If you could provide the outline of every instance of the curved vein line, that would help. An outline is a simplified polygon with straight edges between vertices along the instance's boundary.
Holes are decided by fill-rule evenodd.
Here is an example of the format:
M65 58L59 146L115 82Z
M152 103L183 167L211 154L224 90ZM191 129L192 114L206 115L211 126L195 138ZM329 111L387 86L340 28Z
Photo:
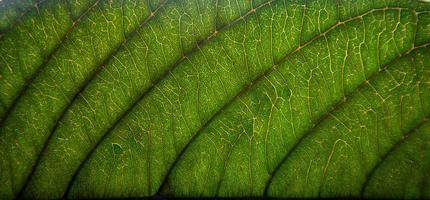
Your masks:
M306 46L306 45L314 40L315 40L319 37L314 37L304 45L296 49L297 51L301 49L302 47ZM213 35L209 36L207 40L217 35L215 34L217 33L216 31ZM251 87L256 84L251 83L250 85L245 88L251 88ZM273 69L269 70L272 71L276 69L276 64ZM327 32L330 30L335 28L336 27L331 27ZM80 17L75 21L79 21L81 17L80 15ZM344 22L351 21L353 19L349 20L344 21ZM75 23L73 23L72 27L75 26ZM234 21L233 23L238 21L241 19ZM426 45L422 45L422 46L426 46L429 44L424 44ZM151 84L153 85L152 87L157 84ZM321 34L317 36L322 36ZM408 52L413 51L411 50L407 52L410 53ZM382 10L386 10L384 9L379 9ZM96 1L98 2L100 0ZM337 25L341 23L336 24ZM182 60L184 60L183 59L179 59ZM259 80L257 79L256 79L257 81ZM372 9L375 10L377 9ZM323 35L325 34L324 32ZM1 39L1 34L0 37ZM2 122L4 121L3 119ZM387 7L386 9L388 9ZM371 12L373 12L372 10ZM360 15L359 17L361 17ZM185 57L186 57L185 55L184 59ZM237 94L236 96L238 96Z
M9 32L17 25L20 20L21 19L29 13L40 6L43 3L47 1L48 0L37 0L37 1L23 11L14 19L12 19L10 24L6 29L1 32L0 33L0 39L2 39L4 35L5 35Z
M370 172L366 174L365 179L365 181L362 186L360 193L361 198L363 198L369 183L374 174L392 153L394 153L396 149L397 149L410 138L411 135L418 131L422 126L428 122L429 122L430 114L427 114L419 123L405 134L402 135L402 138L393 145L391 147L380 159L373 167L370 171Z
M57 129L69 109L73 104L78 97L84 90L89 84L101 71L114 56L131 38L137 34L139 30L145 26L150 20L154 18L157 11L164 6L164 4L169 0L165 0L147 17L140 23L140 25L123 38L125 39L117 45L108 55L104 61L98 66L96 68L89 78L86 79L84 83L80 86L78 91L62 111L59 117L56 121L54 126L50 131L48 137L45 141L41 150L38 155L35 163L32 167L29 175L26 180L24 185L19 193L18 197L21 197L25 191L25 190L30 182L31 178L34 174L38 165L40 164L41 159L47 148L49 142L52 138L54 134L53 134ZM97 2L93 5L96 5L101 0L97 0Z
M386 10L399 9L406 9L408 8L394 7L383 7L385 8L372 9L362 14L346 20L344 21L339 21L318 35L315 36L283 57L270 68L265 71L259 76L246 85L234 96L228 100L226 104L225 104L213 115L211 117L203 126L198 129L189 141L178 155L173 163L170 167L157 193L158 196L161 192L162 188L164 187L167 182L167 180L171 173L174 167L183 155L188 148L192 142L194 142L204 129L206 129L211 122L216 118L237 99L241 96L247 92L257 83L267 76L272 72L276 70L278 66L288 60L288 58L296 54L303 48L311 43L315 40L324 36L329 32L330 32L337 27L344 24L355 20L360 19L365 16L374 12Z
M373 73L364 81L353 90L342 98L341 100L334 104L331 110L330 110L324 114L316 121L312 127L305 131L303 135L299 139L287 153L283 158L280 163L276 166L274 170L270 175L270 177L266 184L264 192L264 196L266 196L269 188L276 174L280 169L282 165L286 162L289 157L298 147L304 140L312 134L317 127L330 117L330 115L340 109L347 101L349 99L355 94L360 91L368 84L370 80L377 78L380 73L388 69L393 63L397 61L401 58L408 55L412 52L418 49L429 47L430 43L426 43L419 46L415 46L404 53L398 56L393 59L379 70Z
M63 197L63 199L67 197L70 191L73 184L83 167L88 161L92 155L98 147L107 137L119 123L122 119L128 115L138 104L148 94L166 77L184 60L191 54L197 51L208 42L213 38L215 38L218 34L220 32L234 25L238 22L242 20L247 16L251 14L256 12L257 9L262 7L266 5L270 5L274 0L272 0L259 5L257 8L252 9L244 15L238 18L229 24L217 30L211 35L206 39L198 42L196 47L187 53L174 64L170 69L165 71L146 91L144 91L142 95L128 107L126 111L121 115L118 118L114 123L105 133L92 149L90 151L85 158L80 164L78 168L75 172L67 187L67 189ZM406 9L408 8L394 7L386 7L378 9L372 9L363 14L335 24L324 32L314 37L303 45L302 45L297 48L291 53L285 56L279 63L275 65L249 84L240 92L236 95L224 106L201 127L198 131L199 132L205 128L217 115L222 112L224 108L231 104L233 100L240 96L251 88L257 82L263 77L269 74L276 69L277 65L284 62L287 58L296 53L301 49L309 44L315 40L325 35L326 33L343 24L354 20L359 19L368 14L378 11L396 9L394 10L402 9ZM165 178L171 173L172 167L176 164L178 160L192 141L194 141L198 134L195 134L182 150L169 169L168 175ZM167 179L163 179L162 186L165 184ZM156 194L159 194L162 187L160 187Z
M206 39L200 40L194 48L187 52L162 74L158 79L151 83L151 84L133 103L129 105L125 112L121 114L97 142L94 147L91 148L87 155L84 159L80 164L74 173L72 178L69 183L63 198L67 198L72 186L83 167L88 161L94 153L98 147L107 137L122 120L151 92L155 89L156 86L170 74L176 67L190 56L195 53L199 51L204 46L217 36L222 32L228 29L244 19L248 16L256 12L261 8L271 4L275 0L271 0L261 4L247 12L243 15L237 18L228 24L216 30L210 35Z
M14 98L11 105L7 106L6 111L3 117L0 121L0 126L4 125L5 122L8 118L18 103L18 101L26 92L30 87L30 86L34 81L44 70L47 64L60 49L60 48L64 43L68 37L69 35L83 18L86 17L89 12L97 6L100 1L101 0L96 0L88 9L81 13L77 19L72 22L72 24L66 32L61 38L59 42L54 48L46 57L43 61L36 69L34 73L25 81L24 86L22 86L18 92L18 93Z

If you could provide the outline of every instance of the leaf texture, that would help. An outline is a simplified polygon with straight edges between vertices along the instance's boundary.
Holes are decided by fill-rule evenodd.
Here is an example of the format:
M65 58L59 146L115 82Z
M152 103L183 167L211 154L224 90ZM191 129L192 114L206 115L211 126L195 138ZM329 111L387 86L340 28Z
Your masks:
M211 0L83 1L64 0L22 1L3 0L0 4L0 151L0 193L2 198L95 198L169 196L178 197L241 197L258 196L281 197L355 197L430 198L430 51L430 4L422 1L370 0L357 1L347 0L259 0L249 1Z

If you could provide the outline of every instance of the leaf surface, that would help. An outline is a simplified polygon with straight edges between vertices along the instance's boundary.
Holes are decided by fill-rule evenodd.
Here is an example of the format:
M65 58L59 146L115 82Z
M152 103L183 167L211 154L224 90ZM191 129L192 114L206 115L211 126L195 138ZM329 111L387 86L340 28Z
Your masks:
M3 198L96 198L162 196L188 197L203 196L350 197L430 198L429 182L430 164L429 148L430 88L430 4L418 1L361 1L339 0L297 1L293 0L247 1L175 1L171 0L149 1L57 1L45 0L17 5L6 2L0 8L5 11L0 17L8 19L1 24L0 49L0 192Z

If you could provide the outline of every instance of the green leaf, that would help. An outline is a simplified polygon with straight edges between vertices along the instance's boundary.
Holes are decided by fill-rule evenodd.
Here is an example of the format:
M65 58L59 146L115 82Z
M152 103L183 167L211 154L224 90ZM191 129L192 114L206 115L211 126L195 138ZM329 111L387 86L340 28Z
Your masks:
M208 0L86 1L64 0L25 1L3 0L0 5L0 192L2 199L23 198L98 198L164 196L186 197L215 196L326 197L365 197L430 198L430 4L424 1L412 0L324 0L303 1L297 0L214 1Z

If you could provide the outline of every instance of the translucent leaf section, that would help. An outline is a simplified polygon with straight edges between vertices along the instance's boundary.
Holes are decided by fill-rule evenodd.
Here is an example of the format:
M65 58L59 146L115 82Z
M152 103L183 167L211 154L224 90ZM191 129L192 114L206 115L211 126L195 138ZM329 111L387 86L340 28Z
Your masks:
M430 108L430 4L420 0L312 0L264 0L244 1L222 0L148 0L144 1L70 0L28 0L22 1L0 0L0 194L2 199L111 198L126 198L160 196L164 197L281 197L430 198L429 116Z

